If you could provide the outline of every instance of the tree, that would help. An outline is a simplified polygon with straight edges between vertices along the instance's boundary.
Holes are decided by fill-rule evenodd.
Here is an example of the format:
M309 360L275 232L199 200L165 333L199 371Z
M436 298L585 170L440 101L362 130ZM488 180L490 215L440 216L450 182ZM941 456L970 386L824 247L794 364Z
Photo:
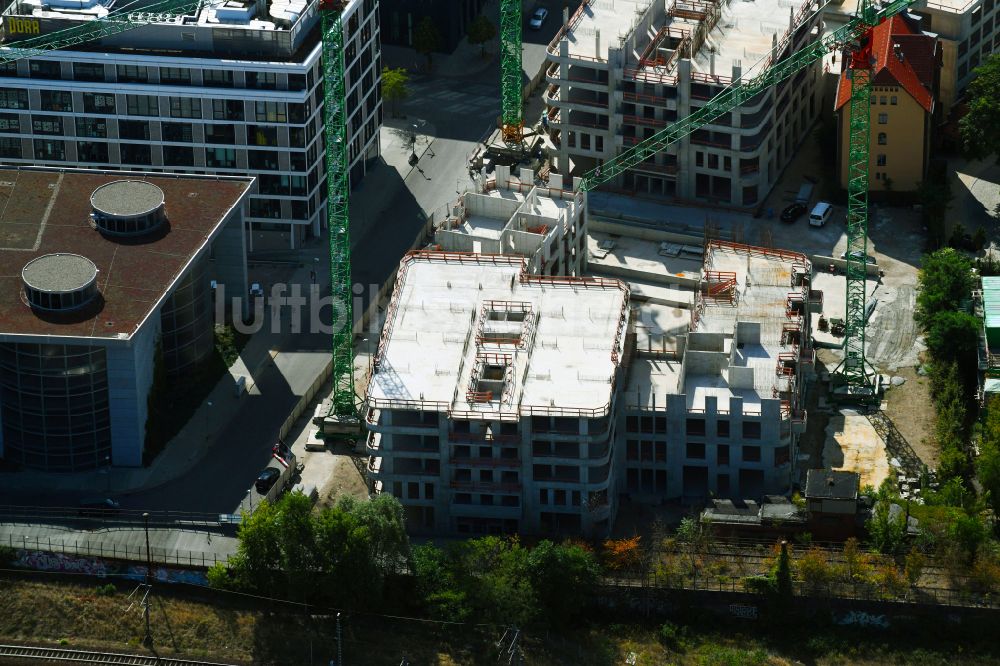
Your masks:
M885 554L893 554L899 551L905 538L907 529L906 517L901 511L893 515L892 506L896 496L892 479L885 479L876 494L872 514L866 525L870 540L875 549Z
M803 583L809 591L815 593L825 591L833 578L833 571L824 552L817 548L813 547L798 559L796 563L796 570Z
M978 341L980 322L975 316L959 311L943 311L926 318L926 340L928 348L935 361L946 363L956 363L962 375L966 375L977 367Z
M606 568L612 571L627 571L638 567L641 562L641 551L640 547L641 535L626 539L606 540L603 545L603 560Z
M310 500L300 493L288 493L275 503L262 502L251 515L246 515L238 532L239 543L236 555L230 558L227 569L215 568L210 575L211 584L297 600L330 599L357 607L376 603L380 598L385 579L407 561L410 554L402 508L397 499L384 494L371 501L344 500L315 514Z
M970 298L975 279L971 272L972 265L969 259L950 248L945 248L924 256L918 278L918 288L916 320L926 330L934 314L949 310L957 310L962 302Z
M928 179L920 182L917 187L918 198L923 207L924 217L929 233L929 240L932 247L940 246L945 241L945 215L954 197L946 170L939 167L933 167L934 173L928 173Z
M965 154L972 159L983 159L990 155L1000 155L1000 55L994 54L981 65L973 70L974 78L967 87L968 113L960 120L959 127Z
M975 463L977 476L986 494L986 499L996 514L1000 512L1000 397L992 395L986 403L982 440L980 446L980 453Z
M432 62L432 53L439 50L443 42L441 34L433 20L429 17L424 17L417 25L414 31L413 40L413 46L416 51L427 58L427 68L430 69Z
M540 617L549 623L559 626L570 626L585 608L599 576L599 568L593 554L577 545L568 543L560 545L544 540L529 552L527 564L528 575L538 603L544 611Z
M787 541L782 541L776 562L772 573L775 583L775 591L780 598L785 599L792 597L792 586L791 565Z
M382 71L382 93L383 99L391 105L392 112L392 117L398 117L398 106L400 102L408 97L410 92L408 88L409 77L407 71L403 68L394 68L384 67Z
M468 29L467 36L469 43L473 45L481 45L481 56L485 57L485 45L495 37L497 32L495 25L484 15L481 14L471 22Z

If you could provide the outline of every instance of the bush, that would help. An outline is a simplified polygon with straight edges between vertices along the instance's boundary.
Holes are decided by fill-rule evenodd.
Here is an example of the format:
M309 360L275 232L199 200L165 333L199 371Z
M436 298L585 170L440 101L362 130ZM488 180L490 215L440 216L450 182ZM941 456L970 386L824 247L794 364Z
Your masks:
M670 621L666 621L661 625L657 631L657 635L659 642L665 647L677 651L681 651L685 649L687 640L687 634L686 627L679 626Z
M825 553L820 549L812 548L799 558L796 564L798 575L807 589L812 592L825 591L834 578L834 570L829 563Z
M0 566L6 566L11 564L16 561L17 557L16 549L6 546L0 546Z
M117 592L117 588L113 584L109 583L102 586L98 586L95 591L96 596L102 596L107 597L114 596Z

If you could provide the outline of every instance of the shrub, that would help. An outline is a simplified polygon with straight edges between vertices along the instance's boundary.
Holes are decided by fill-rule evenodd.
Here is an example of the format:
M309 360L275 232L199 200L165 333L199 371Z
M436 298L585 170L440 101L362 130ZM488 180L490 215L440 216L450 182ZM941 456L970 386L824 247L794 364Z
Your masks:
M94 593L98 596L103 596L107 597L114 596L117 592L117 588L111 583L102 586L98 586Z
M657 636L660 643L666 647L673 650L683 650L686 646L687 632L685 627L681 627L669 621L665 621L659 628L657 632Z

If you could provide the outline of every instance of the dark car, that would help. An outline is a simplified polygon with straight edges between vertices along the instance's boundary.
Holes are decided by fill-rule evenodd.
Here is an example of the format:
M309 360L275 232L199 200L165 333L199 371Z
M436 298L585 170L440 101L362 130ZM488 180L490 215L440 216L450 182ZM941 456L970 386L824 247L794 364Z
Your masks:
M114 515L120 512L120 505L117 500L110 498L90 498L82 500L79 504L78 513L80 516L93 517L98 517Z
M279 470L272 467L270 467L265 469L260 473L255 482L255 488L259 494L266 495L270 489L274 486L280 476Z
M805 214L807 209L805 205L800 203L793 203L785 208L781 213L780 218L783 223L793 223L800 217Z

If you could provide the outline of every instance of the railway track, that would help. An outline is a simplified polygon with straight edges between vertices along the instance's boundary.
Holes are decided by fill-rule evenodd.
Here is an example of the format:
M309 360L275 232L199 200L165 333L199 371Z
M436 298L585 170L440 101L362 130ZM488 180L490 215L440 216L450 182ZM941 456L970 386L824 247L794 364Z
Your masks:
M138 666L233 666L220 663L182 659L160 658L155 656L87 651L68 649L13 645L0 645L0 663L10 660L33 661L56 663L99 664Z

